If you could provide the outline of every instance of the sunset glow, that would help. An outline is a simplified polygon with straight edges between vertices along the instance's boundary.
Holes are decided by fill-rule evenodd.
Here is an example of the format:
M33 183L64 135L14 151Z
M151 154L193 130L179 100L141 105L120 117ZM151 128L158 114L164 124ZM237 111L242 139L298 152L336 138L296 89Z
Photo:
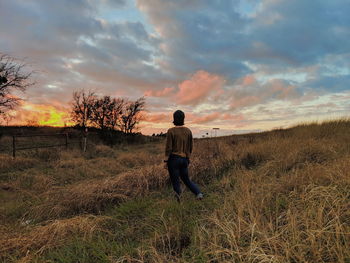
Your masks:
M44 126L61 127L65 126L74 125L70 118L70 114L68 109L59 108L52 105L36 104L32 104L27 102L23 102L21 106L20 106L18 110L12 113L13 119L11 124L20 125L37 125Z
M15 94L25 99L13 114L9 124L22 124L35 123L39 125L60 126L71 125L70 108L73 91L82 89L93 90L98 94L126 98L132 100L146 96L146 119L140 124L140 132L147 134L165 132L172 124L172 112L181 108L186 114L186 125L190 126L198 138L215 127L220 128L220 135L285 127L308 121L326 120L347 116L350 109L350 36L349 4L342 0L327 1L319 0L312 1L264 0L238 1L186 1L158 0L74 1L15 0L3 2L0 11L0 27L2 34L0 41L0 52L24 59L36 70L35 79L37 85L29 88L25 94Z

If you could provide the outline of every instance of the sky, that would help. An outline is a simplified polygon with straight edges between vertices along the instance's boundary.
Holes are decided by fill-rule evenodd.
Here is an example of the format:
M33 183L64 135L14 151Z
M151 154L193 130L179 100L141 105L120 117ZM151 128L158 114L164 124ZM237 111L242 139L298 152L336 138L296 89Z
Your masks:
M350 115L350 0L177 0L0 0L0 52L26 61L35 71L36 85L31 87L22 95L25 99L13 114L12 123L27 123L34 120L43 125L61 126L70 123L69 113L73 90L93 90L98 94L133 99L145 96L147 110L144 115L145 119L140 125L140 131L145 134L164 132L172 126L172 113L179 108L186 113L185 123L197 137L212 133L212 128L219 128L218 135L222 135L284 128L301 123L334 119Z

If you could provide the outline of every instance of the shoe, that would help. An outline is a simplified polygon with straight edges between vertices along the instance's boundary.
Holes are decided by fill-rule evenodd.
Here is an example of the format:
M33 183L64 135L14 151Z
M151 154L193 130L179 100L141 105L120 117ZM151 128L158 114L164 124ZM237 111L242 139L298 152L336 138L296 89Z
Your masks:
M196 198L199 200L202 200L203 199L203 195L204 194L201 193L197 194Z

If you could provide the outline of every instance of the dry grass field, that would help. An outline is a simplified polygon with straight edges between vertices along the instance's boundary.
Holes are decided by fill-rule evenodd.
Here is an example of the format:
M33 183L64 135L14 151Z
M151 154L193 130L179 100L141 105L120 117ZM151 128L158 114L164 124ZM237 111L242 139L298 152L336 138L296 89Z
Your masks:
M321 123L302 125L289 129L256 134L240 135L196 140L194 153L190 166L191 177L199 184L206 197L199 202L186 190L181 204L177 204L169 183L167 171L162 167L164 140L135 145L126 145L112 148L102 145L92 145L84 155L77 149L64 150L47 149L21 154L15 159L5 154L0 154L0 262L65 262L155 263L186 262L190 263L201 262L221 263L226 262L331 262L350 263L350 120L340 120Z

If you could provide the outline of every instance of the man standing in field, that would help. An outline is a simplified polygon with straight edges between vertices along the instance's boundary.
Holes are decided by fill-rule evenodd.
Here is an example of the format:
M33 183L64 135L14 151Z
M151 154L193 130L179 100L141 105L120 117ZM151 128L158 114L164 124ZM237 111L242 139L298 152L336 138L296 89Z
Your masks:
M167 133L167 137L165 151L166 160L163 161L166 162L166 168L168 169L173 188L176 193L176 199L180 202L181 191L180 182L180 178L187 187L196 195L197 199L202 199L203 195L197 185L192 182L189 178L188 173L188 168L190 161L190 157L192 152L193 144L193 140L192 133L190 129L184 126L184 122L185 114L180 110L176 110L173 115L174 120L173 121L175 127L168 129Z

